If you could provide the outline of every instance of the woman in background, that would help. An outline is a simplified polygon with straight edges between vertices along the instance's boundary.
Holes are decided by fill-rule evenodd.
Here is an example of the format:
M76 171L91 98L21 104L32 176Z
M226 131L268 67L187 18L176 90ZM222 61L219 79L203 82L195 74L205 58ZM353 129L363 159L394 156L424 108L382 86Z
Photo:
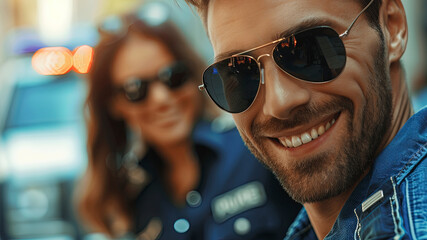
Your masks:
M253 157L243 144L237 130L226 121L197 88L205 64L189 46L170 21L152 24L148 19L141 18L141 14L131 14L121 18L122 31L104 33L97 47L89 79L89 91L87 99L88 167L78 192L80 214L92 231L101 232L113 237L126 237L144 239L282 239L300 207L287 196L272 174Z

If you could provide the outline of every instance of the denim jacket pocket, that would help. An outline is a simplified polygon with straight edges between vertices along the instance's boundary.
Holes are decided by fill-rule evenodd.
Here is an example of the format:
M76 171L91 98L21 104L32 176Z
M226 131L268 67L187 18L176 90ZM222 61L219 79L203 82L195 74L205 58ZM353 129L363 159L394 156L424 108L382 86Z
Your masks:
M378 189L359 206L354 211L358 220L358 223L356 227L354 238L357 239L367 240L380 239L409 239L403 226L403 220L400 213L399 204L402 200L402 194L396 191L396 182L394 178L391 178L382 185L380 189Z

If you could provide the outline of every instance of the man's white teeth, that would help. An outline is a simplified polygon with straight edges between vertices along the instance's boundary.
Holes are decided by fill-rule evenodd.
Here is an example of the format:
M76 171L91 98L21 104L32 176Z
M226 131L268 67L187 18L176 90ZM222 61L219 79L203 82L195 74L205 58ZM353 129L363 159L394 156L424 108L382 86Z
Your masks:
M318 130L318 135L322 135L325 131L325 127L323 125L319 127Z
M287 138L285 138L285 144L282 144L289 147L290 147L294 146L293 145L292 141Z
M304 144L309 142L312 141L312 136L308 133L303 133L301 136L301 140L303 144L304 142Z
M313 128L311 131L311 135L312 139L316 139L319 135L318 136L318 131L317 130Z
M298 136L293 136L292 139L292 143L294 147L297 147L302 145L303 144L301 140Z
M317 138L323 134L335 123L335 119L332 119L331 121L316 127L312 128L310 132L305 132L300 135L289 137L280 138L279 140L284 147L293 148L298 147L304 144L308 143Z

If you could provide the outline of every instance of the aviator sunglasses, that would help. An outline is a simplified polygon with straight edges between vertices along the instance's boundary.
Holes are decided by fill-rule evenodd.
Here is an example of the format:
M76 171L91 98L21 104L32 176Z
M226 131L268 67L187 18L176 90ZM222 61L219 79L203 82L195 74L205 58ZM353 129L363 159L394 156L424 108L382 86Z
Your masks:
M159 70L159 71L155 77L147 79L135 78L136 77L131 78L122 86L116 88L116 93L120 93L124 95L128 101L133 103L140 102L144 100L148 94L149 85L155 81L159 81L163 83L167 86L172 90L177 89L182 86L187 82L191 75L188 69L185 64L180 62L177 62L170 65Z
M203 84L198 87L201 90L205 89L210 97L219 107L228 112L233 113L240 113L248 109L254 101L258 93L261 84L264 84L264 79L263 68L260 62L260 58L267 56L272 57L276 65L284 72L298 79L312 83L326 83L336 78L343 70L346 64L346 51L342 38L348 35L352 27L363 12L371 5L374 0L371 0L367 5L356 17L344 33L338 34L335 30L328 26L318 26L303 30L291 35L233 55L217 62L209 66L203 73ZM266 54L260 55L257 59L247 54L255 50L259 49L276 44L270 54Z

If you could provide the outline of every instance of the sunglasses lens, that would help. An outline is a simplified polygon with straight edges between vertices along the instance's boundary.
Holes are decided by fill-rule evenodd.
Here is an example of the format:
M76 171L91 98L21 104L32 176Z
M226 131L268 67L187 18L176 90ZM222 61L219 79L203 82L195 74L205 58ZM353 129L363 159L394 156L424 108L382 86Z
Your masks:
M277 65L283 70L293 76L302 80L313 82L326 82L335 78L341 73L345 66L346 62L346 54L344 45L336 31L328 27L318 27L301 32L278 43L273 52L273 57Z
M163 69L159 72L159 78L168 85L171 89L175 89L180 87L185 83L186 83L190 76L188 69L184 64L180 63L177 63Z
M123 86L123 90L126 97L129 101L133 102L137 102L142 100L146 97L147 93L148 83L147 81L143 81L136 79L135 79L128 82Z
M206 69L203 75L203 83L209 95L219 107L231 113L239 113L244 111L251 105L257 95L260 79L260 71L255 59L245 56L236 56L223 60L212 65Z

